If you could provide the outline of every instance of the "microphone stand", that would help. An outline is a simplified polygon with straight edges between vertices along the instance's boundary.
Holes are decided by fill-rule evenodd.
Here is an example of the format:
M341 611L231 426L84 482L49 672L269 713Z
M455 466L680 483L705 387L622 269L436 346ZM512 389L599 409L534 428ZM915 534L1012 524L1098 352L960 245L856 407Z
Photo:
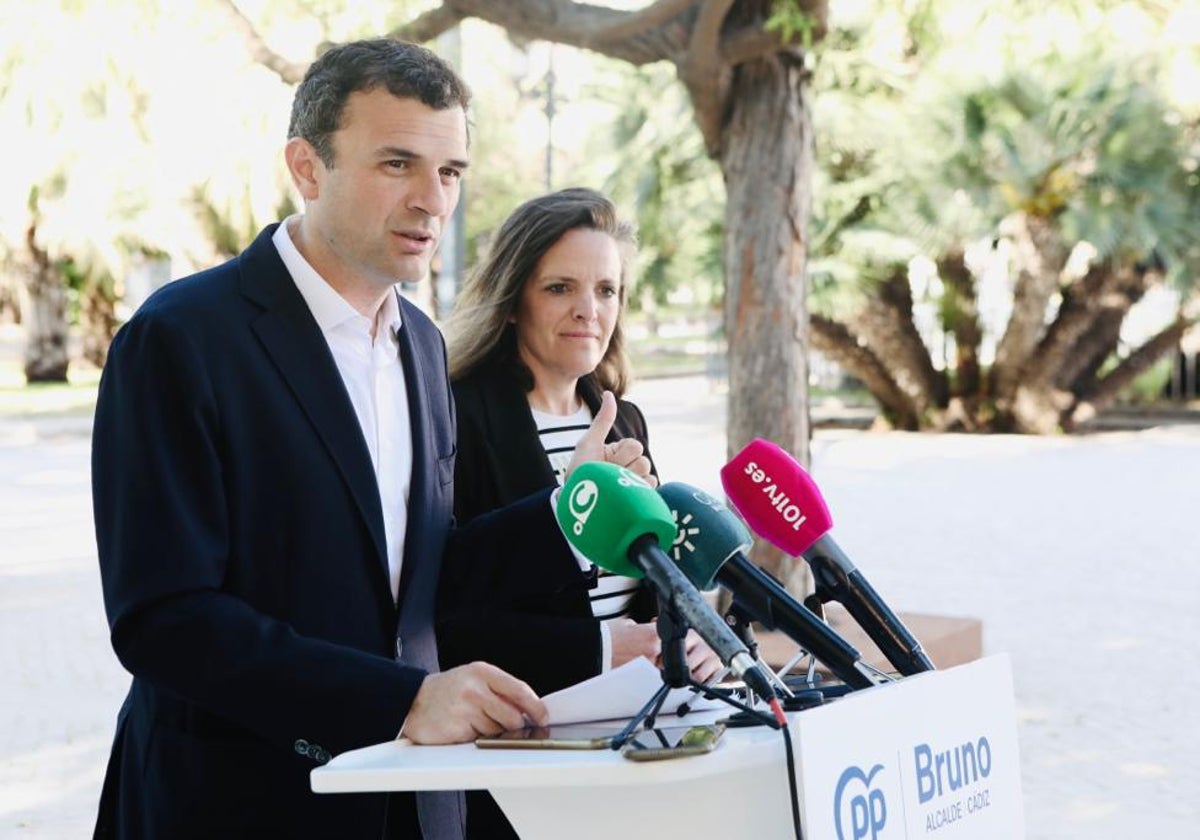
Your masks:
M733 602L724 615L725 622L747 648L754 659L758 660L758 645L752 626L752 621L737 603Z
M728 692L714 689L691 678L686 655L686 637L688 626L676 612L673 606L659 597L659 613L656 624L661 644L661 655L662 665L660 672L663 682L647 702L620 732L614 737L611 745L613 750L618 750L631 738L644 721L647 728L652 728L669 692L676 688L690 687L707 698L720 700L775 728L779 728L778 722L773 718L733 699Z

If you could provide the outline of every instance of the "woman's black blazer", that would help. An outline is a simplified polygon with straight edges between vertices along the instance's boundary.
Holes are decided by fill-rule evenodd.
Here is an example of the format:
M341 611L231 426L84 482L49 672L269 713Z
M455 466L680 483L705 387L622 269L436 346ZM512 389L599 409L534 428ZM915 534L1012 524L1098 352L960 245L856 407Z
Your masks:
M503 566L474 564L466 555L443 571L440 605L439 652L443 669L474 660L487 660L529 683L540 696L599 674L601 650L599 626L592 613L588 590L595 581L558 553L546 551ZM557 483L539 438L520 379L507 369L489 365L452 384L457 410L457 451L454 508L459 525ZM620 399L617 418L608 440L633 437L649 451L645 419L636 405ZM653 593L644 584L631 605L631 618L647 622L657 613ZM580 394L594 414L599 408L601 392L589 377L580 382Z

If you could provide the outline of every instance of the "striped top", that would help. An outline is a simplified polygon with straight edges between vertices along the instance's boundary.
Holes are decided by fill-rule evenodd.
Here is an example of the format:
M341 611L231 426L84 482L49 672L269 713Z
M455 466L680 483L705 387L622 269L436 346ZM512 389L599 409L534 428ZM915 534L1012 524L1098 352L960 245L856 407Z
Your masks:
M576 444L590 426L593 418L585 403L575 414L564 416L548 414L531 408L531 412L538 430L539 438L548 458L559 486L563 485L566 471L574 452ZM588 563L582 570L588 574L596 573L596 582L589 595L593 614L599 621L610 621L628 616L631 599L641 585L639 580L609 573Z

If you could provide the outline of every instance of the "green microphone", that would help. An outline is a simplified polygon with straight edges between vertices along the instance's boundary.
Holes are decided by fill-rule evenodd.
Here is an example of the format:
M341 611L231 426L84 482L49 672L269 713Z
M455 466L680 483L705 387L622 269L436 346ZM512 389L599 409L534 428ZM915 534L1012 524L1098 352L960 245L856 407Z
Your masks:
M573 471L560 494L556 510L559 523L569 542L583 555L598 566L614 574L641 579L645 573L629 558L629 549L638 538L650 534L656 537L659 548L669 547L675 538L676 528L671 510L655 489L629 470L607 462L584 462Z
M648 579L665 608L697 632L722 661L761 698L775 698L768 676L746 647L665 552L675 541L677 530L671 509L654 488L626 469L606 462L586 462L575 469L567 479L556 504L556 515L567 541L581 554L601 568L615 574Z

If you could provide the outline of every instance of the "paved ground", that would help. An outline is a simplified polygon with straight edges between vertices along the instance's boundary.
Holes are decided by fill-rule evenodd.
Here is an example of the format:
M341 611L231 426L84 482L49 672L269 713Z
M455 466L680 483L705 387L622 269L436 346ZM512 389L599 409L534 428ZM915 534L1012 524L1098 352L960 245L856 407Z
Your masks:
M1070 438L973 437L821 431L813 442L813 471L835 515L834 536L896 609L982 618L986 653L1008 651L1014 664L1029 840L1114 840L1195 836L1200 800L1200 676L1193 642L1200 627L1200 537L1197 532L1200 426L1180 426ZM88 836L114 718L128 681L108 646L91 533L86 419L0 425L0 668L0 838L71 838ZM663 477L718 491L717 470L724 460L724 398L700 379L644 381L634 393L650 420L653 448Z

